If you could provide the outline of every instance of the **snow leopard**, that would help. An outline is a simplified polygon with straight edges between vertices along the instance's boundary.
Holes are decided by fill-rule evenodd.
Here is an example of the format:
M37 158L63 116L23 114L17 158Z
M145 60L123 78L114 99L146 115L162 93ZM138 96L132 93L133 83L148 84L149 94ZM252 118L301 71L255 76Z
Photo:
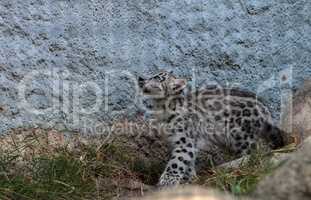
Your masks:
M251 153L257 146L259 141L264 141L270 149L274 149L282 147L284 143L281 130L273 124L271 113L265 103L254 93L236 88L224 87L216 84L208 85L198 89L189 89L188 80L183 78L176 77L172 72L162 71L161 72L149 78L138 77L138 85L143 95L149 102L146 112L150 112L150 119L158 123L165 125L165 132L171 147L170 158L158 182L158 186L168 186L189 183L196 175L196 166L198 155L201 151L207 154L215 165L224 163L225 155L229 152L237 158Z

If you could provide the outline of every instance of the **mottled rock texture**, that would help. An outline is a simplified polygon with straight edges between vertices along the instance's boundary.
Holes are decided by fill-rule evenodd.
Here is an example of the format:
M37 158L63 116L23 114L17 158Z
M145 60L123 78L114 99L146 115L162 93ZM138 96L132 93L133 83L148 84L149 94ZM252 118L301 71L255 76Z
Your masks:
M227 194L221 193L217 191L213 190L208 190L198 187L193 187L185 186L187 187L172 188L174 189L165 190L145 197L140 200L192 200L230 200L237 199Z
M292 155L290 160L277 170L272 175L267 177L258 185L254 195L257 199L278 200L284 199L291 200L297 200L295 199L304 200L311 199L311 137L305 140L302 148L299 152Z
M194 72L193 83L197 85L210 82L233 85L257 92L267 100L277 120L280 111L281 97L287 93L291 80L294 88L301 83L304 78L311 75L311 2L307 0L294 1L290 0L119 0L94 0L90 1L80 0L0 0L0 133L4 132L13 127L40 126L44 128L53 128L64 130L71 130L83 129L87 133L97 131L95 124L123 116L134 117L140 109L132 76L126 73L147 75L160 69L172 70L178 75L190 78ZM26 79L27 84L20 84ZM98 106L94 107L96 101ZM87 127L89 131L82 128Z

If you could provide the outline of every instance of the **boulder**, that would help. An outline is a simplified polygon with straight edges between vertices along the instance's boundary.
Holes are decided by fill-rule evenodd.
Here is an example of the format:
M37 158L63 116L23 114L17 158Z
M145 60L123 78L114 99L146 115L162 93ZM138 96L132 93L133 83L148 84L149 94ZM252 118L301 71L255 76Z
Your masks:
M266 177L265 179L258 184L257 189L252 196L258 199L273 200L285 200L283 199L292 200L297 200L295 199L303 200L307 200L311 199L311 138L306 139L301 148L298 152L294 153L288 161L271 175Z
M231 200L235 199L235 198L227 194L225 194L215 190L209 190L194 186L183 186L185 187L181 187L173 188L152 194L141 199L142 200Z

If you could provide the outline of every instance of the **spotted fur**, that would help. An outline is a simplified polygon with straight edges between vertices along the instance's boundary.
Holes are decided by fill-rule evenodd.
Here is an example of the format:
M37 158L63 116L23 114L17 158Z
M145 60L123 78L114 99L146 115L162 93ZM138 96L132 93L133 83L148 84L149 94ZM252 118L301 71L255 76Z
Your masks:
M224 162L225 158L225 153L231 152L235 157L239 157L249 153L256 148L258 141L264 140L271 148L277 148L283 145L283 138L280 130L272 125L271 115L269 111L262 101L257 98L255 94L237 89L223 88L216 86L208 86L203 89L187 92L186 88L187 80L178 78L167 72L162 72L149 79L139 78L139 84L144 94L149 97L152 105L148 111L152 113L151 118L159 123L165 124L167 128L165 129L172 147L171 157L159 181L159 185L173 185L188 182L196 175L195 164L199 152L207 152L214 164L220 164Z

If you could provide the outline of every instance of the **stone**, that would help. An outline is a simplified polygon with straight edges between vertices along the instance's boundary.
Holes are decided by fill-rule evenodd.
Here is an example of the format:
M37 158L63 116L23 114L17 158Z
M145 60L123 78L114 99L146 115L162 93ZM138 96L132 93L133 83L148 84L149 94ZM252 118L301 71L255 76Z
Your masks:
M297 199L302 200L306 200L311 198L311 149L311 138L307 138L304 142L301 148L298 152L294 153L287 162L275 171L271 176L267 176L264 180L259 183L256 190L252 196L257 199L276 200L286 199L289 200L295 200Z
M140 199L143 200L169 200L167 199L174 200L231 200L236 199L228 194L222 193L218 191L214 190L209 190L201 188L197 186L183 186L185 187L174 188L169 189L158 192L154 192L154 194L147 195L146 197Z

